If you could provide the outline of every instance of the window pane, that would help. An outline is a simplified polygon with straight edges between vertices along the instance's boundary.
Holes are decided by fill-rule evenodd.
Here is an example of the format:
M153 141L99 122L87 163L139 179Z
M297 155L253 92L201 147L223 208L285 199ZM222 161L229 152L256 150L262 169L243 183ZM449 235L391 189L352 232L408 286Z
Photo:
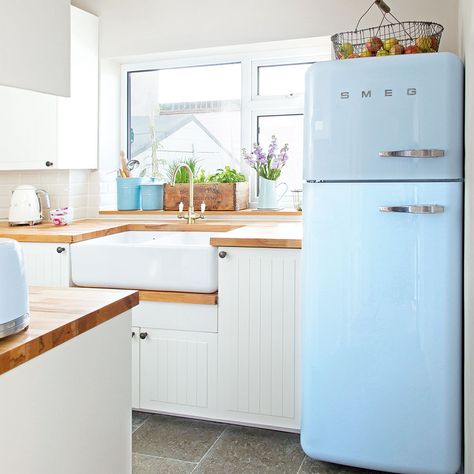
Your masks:
M208 174L227 164L240 170L240 118L241 72L240 64L188 67L130 73L129 80L130 127L129 142L129 154L146 168L150 176L153 136L157 155L162 164L163 178L167 180L167 168L170 163L191 158L198 160L199 166Z
M303 64L280 65L272 66L262 66L258 67L258 95L265 96L277 96L294 94L300 94L304 93L305 74L311 63L305 63Z
M303 164L303 114L295 115L282 115L262 116L258 117L258 141L265 151L271 140L272 134L277 137L279 148L283 147L286 142L289 146L288 161L283 168L279 181L287 183L289 190L302 188Z

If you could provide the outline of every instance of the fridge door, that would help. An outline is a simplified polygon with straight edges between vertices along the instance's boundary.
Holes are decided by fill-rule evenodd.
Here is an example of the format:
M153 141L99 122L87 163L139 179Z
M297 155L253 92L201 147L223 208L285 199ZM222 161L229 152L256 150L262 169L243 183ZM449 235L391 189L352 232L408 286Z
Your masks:
M437 53L368 58L356 60L331 61L314 64L308 71L306 79L304 179L318 181L357 180L376 180L459 179L463 176L462 158L463 126L463 67L460 59L450 53Z
M461 445L461 373L462 183L329 183L305 185L303 320L303 405L301 443L308 456L321 460L397 473L455 474L460 465Z

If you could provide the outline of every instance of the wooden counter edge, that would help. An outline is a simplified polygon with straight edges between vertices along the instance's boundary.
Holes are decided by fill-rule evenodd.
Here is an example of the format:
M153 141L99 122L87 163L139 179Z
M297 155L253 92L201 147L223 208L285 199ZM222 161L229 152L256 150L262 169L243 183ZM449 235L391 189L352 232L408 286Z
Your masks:
M242 247L265 248L302 249L302 240L300 239L267 238L260 238L226 237L211 237L210 242L211 245L217 247Z
M78 318L58 326L38 336L21 343L6 351L0 355L0 375L1 375L50 350L85 332L131 309L139 304L139 292L131 290L130 294L123 296L112 302L88 313Z
M194 293L182 292L160 291L140 290L139 293L140 297L140 301L163 302L177 303L194 304L216 305L218 300L218 293Z

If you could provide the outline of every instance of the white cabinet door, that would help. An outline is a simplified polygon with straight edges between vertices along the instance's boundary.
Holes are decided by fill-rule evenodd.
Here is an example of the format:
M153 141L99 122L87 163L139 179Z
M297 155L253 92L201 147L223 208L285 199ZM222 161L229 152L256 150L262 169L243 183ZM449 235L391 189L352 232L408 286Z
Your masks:
M57 137L59 165L60 169L90 169L97 168L98 139L98 18L92 14L71 6L71 96L67 98L58 98L58 126Z
M70 27L69 18L70 0L21 0L23 1L1 2L2 12L0 19L0 54L2 67L0 69L0 84L58 95L65 96L69 95L69 88L70 52L69 45Z
M26 90L0 86L0 170L48 169L47 163L56 163L57 153L56 139L57 135L57 98L54 96Z
M35 286L66 287L70 287L70 255L69 244L57 243L20 243L23 251L27 281L28 285Z
M132 392L132 408L138 409L140 401L139 399L140 381L140 349L139 338L140 328L136 327L132 327Z
M219 358L219 406L224 418L232 421L270 426L289 429L299 429L300 423L300 333L300 250L278 249L220 248L228 254L219 260L219 325L218 336Z
M215 417L217 377L217 334L185 331L151 329L142 327L140 335L140 408L149 410L193 416Z
M59 97L26 90L0 86L0 170L45 169L97 169L98 127L98 17L71 6L71 97Z

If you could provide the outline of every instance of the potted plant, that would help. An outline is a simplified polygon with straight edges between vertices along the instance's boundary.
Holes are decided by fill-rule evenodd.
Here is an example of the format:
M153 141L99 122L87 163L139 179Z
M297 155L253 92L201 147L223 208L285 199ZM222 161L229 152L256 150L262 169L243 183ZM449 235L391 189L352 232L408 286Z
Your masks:
M282 168L287 164L289 147L287 143L278 152L277 137L273 135L266 154L260 145L254 144L253 148L250 154L243 147L242 152L243 159L251 168L255 169L259 178L258 209L277 209L279 200L281 199L288 189L286 183L275 184L281 174ZM277 197L277 187L282 185L285 186L285 190L281 195Z
M188 165L193 172L194 178L194 207L198 209L203 201L206 205L206 210L223 211L234 211L248 208L249 194L249 189L246 176L229 166L217 170L214 174L206 175L204 171L199 165L198 160L192 158L171 163L168 167L167 173L169 182L170 182L179 163L184 163ZM188 175L183 169L183 172L178 171L176 178L176 186L171 186L166 184L164 190L164 210L178 210L179 203L183 202L185 209L189 204L189 194Z

